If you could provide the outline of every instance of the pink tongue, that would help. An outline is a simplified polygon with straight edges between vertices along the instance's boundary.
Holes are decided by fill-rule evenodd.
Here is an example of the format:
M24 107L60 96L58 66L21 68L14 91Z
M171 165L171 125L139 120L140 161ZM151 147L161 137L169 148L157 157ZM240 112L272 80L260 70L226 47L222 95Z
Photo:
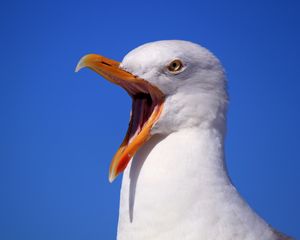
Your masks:
M129 143L139 134L143 126L150 116L151 114L151 108L152 110L151 103L147 102L147 98L133 98L131 119L129 126Z

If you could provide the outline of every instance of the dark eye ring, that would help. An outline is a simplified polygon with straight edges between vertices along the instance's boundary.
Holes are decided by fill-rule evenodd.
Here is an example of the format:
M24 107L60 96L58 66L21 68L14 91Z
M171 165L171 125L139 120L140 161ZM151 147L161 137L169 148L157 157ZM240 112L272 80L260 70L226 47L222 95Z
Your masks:
M183 66L183 64L180 60L176 59L177 60L173 60L167 67L168 70L173 73L178 73L182 70Z

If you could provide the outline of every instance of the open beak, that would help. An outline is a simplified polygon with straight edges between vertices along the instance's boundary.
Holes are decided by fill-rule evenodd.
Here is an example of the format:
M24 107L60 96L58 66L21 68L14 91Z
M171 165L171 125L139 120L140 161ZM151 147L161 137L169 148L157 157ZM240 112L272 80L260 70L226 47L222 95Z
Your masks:
M85 67L87 67L93 70L111 82L120 86L125 89L132 99L132 110L128 129L125 137L121 145L113 158L110 166L109 181L111 182L124 170L131 159L137 151L151 136L151 128L158 119L162 111L164 99L164 94L155 86L145 80L133 75L130 73L120 68L120 63L96 54L88 54L81 58L76 68L76 72Z

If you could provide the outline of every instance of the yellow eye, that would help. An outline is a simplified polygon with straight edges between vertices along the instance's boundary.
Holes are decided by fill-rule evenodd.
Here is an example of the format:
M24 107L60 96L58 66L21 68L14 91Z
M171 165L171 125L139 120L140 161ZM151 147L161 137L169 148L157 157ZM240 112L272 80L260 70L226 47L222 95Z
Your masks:
M178 73L181 69L182 71L183 65L183 63L179 60L177 59L173 61L167 66L169 67L167 67L169 71L173 73Z

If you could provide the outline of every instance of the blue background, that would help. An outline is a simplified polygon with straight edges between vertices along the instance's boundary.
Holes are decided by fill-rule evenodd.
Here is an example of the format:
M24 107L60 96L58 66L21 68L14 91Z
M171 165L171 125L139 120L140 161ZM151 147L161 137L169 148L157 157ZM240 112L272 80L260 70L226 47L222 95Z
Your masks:
M164 39L184 39L199 43L213 51L222 61L226 69L229 81L230 104L226 148L226 155L229 171L234 183L252 207L274 227L300 239L299 215L300 211L299 167L300 163L299 143L300 101L300 4L297 0L273 1L157 1L50 1L2 1L0 13L0 158L0 239L58 240L63 239L115 239L117 224L119 196L121 176L112 185L108 181L108 171L110 160L125 135L131 106L130 99L124 91L108 83L91 71L85 71L75 74L74 69L80 57L88 53L98 53L120 61L128 51L146 42Z

